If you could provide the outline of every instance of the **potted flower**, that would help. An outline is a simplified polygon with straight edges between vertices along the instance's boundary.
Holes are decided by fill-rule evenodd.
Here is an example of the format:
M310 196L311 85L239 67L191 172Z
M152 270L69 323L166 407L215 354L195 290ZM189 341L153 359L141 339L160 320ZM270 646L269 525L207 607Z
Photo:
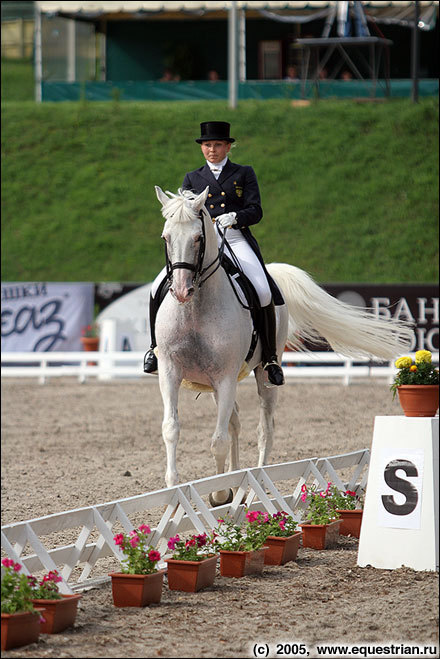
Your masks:
M264 554L267 549L264 545L267 535L267 531L264 524L256 523L253 512L249 511L246 514L246 521L241 525L236 524L230 517L219 519L216 529L217 536L215 541L220 553L220 575L228 577L242 577L249 574L261 574L264 563Z
M267 565L282 565L288 562L296 559L301 537L301 532L297 530L298 523L289 515L284 510L270 515L266 512L257 511L249 514L254 516L255 522L260 521L264 526L267 536L264 544L268 548L264 556L264 563Z
M44 621L41 621L41 632L51 634L60 632L74 625L77 613L77 609L78 603L81 598L81 594L61 594L57 584L63 580L56 569L43 576L39 582L34 576L29 578L32 590L32 601L35 606L45 608Z
M363 501L355 492L350 490L342 491L333 485L331 489L334 504L336 512L340 516L341 522L339 529L340 535L352 536L358 538L360 537L360 530L362 521L363 509Z
M114 538L115 543L126 557L122 561L123 566L120 572L108 573L112 580L112 592L114 605L118 607L143 607L152 603L160 603L162 592L164 570L158 570L157 564L161 557L160 553L148 545L148 537L151 532L149 525L141 524L138 529L132 531L128 534L122 533L117 534Z
M432 355L430 351L420 350L415 353L415 361L407 355L396 360L395 366L399 369L390 388L393 393L393 400L398 392L399 401L406 417L430 417L435 415L439 405L439 371L432 363Z
M35 608L32 601L33 592L29 577L21 572L21 565L8 558L2 558L3 573L1 583L1 649L6 650L17 647L21 647L38 641L40 630L40 620L42 609Z
M95 322L82 328L81 333L81 342L85 351L89 351L96 352L99 348L99 325ZM89 365L95 365L97 362L88 362Z
M301 500L307 504L306 508L303 515L304 522L300 524L302 531L302 543L304 547L309 547L317 549L324 549L332 547L337 544L339 533L339 528L341 521L336 511L334 501L331 490L331 482L329 482L325 491L318 491L314 485L309 488L304 483L301 488Z
M183 540L177 535L168 539L168 547L173 553L170 558L164 559L167 564L168 585L171 590L179 590L189 592L196 592L202 589L213 585L216 573L217 557L215 545L215 533L209 536L204 533L197 535L192 535L188 540Z

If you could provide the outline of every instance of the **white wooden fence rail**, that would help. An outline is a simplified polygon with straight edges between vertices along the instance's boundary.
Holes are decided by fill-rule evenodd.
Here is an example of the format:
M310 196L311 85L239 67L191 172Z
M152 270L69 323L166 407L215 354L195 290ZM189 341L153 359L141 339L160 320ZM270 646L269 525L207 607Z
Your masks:
M109 562L101 560L113 556L119 561L124 557L112 538L120 531L129 532L144 522L151 526L150 544L163 554L159 566L166 568L167 540L176 534L195 530L199 533L211 531L217 524L217 519L229 514L238 524L244 519L245 508L263 510L271 514L282 509L299 521L305 505L301 499L301 487L304 483L325 489L329 479L341 490L350 489L361 495L365 492L370 455L367 448L353 453L238 470L127 498L2 526L1 533L2 554L22 564L25 573L36 574L40 571L58 569L63 579L59 588L64 594L86 589L108 580ZM207 502L211 492L231 488L235 493L232 503L211 509ZM131 518L139 513L143 515L140 521L132 522Z
M49 377L74 376L83 384L88 378L95 377L102 380L122 378L142 378L152 381L157 381L156 376L143 374L144 352L135 351L129 352L97 352L3 352L1 358L2 369L1 376L17 378L24 377L37 378L43 385ZM331 352L295 352L285 351L282 358L283 370L286 378L342 378L343 383L347 385L355 378L369 378L373 377L386 378L389 383L397 371L392 360L388 362L364 359L353 359ZM439 353L433 353L433 361L439 363Z

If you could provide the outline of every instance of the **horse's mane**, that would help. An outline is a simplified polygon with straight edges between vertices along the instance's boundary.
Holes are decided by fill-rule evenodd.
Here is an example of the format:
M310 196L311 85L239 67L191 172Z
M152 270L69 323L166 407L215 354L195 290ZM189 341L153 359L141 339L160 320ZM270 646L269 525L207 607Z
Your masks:
M198 218L198 214L190 202L198 196L191 191L179 189L177 194L172 193L167 190L166 194L170 196L169 202L162 209L162 214L165 220L171 220L177 223L185 223L192 222Z

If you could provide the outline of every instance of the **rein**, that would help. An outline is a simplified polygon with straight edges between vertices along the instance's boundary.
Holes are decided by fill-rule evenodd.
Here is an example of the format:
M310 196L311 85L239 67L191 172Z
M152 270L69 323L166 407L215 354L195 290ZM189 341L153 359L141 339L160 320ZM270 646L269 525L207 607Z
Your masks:
M214 260L210 264L203 268L203 262L205 253L206 239L206 233L204 220L202 210L198 213L202 224L202 236L200 242L200 247L197 262L196 264L185 262L171 262L168 255L167 245L165 242L165 254L167 277L170 284L171 284L173 276L173 271L177 269L187 269L195 273L193 279L193 283L198 285L199 288L211 277L222 264L225 240L225 234L222 235L222 241L217 254ZM214 266L216 263L217 265L203 280L202 278L208 270Z

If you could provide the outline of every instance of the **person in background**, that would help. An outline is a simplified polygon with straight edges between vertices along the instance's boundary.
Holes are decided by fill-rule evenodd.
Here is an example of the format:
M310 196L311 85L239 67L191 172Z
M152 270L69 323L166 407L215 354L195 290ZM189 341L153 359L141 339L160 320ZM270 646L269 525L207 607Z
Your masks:
M257 242L248 227L260 221L263 215L257 178L252 167L239 165L231 162L228 157L234 138L230 138L230 124L226 122L212 121L200 123L201 137L194 140L201 145L201 150L206 162L203 166L186 174L182 186L182 190L189 190L196 194L203 192L209 186L206 208L215 222L219 245L223 232L227 231L227 241L239 262L244 273L254 286L260 302L259 325L263 366L268 375L268 386L278 386L285 383L282 369L278 362L276 343L276 325L275 304L284 304L283 299L275 283L267 271ZM158 363L154 350L156 346L155 331L155 320L160 303L161 293L166 283L166 266L152 284L150 299L150 318L151 346L144 359L144 372L153 373L157 371ZM225 246L225 255L230 251Z
M286 81L299 81L299 79L297 73L297 69L295 65L290 65L289 67L288 65L286 72L286 77L283 79Z
M173 81L173 73L171 69L167 68L166 68L163 73L162 77L160 78L160 82L168 82Z
M219 75L217 71L215 70L210 70L208 73L208 80L212 82L217 82L219 79Z

